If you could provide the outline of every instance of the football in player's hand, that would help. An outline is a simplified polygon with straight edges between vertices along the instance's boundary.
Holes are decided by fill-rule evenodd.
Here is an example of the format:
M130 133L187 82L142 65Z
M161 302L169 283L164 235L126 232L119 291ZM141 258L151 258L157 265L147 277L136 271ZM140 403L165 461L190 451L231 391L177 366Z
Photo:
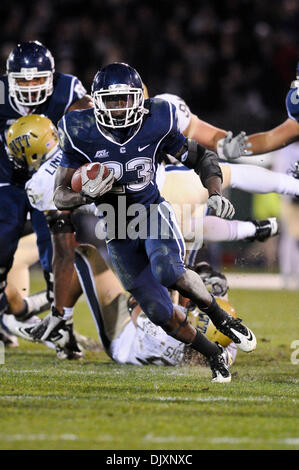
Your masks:
M86 166L86 173L87 177L91 180L95 179L98 175L101 167L104 167L104 170L102 178L104 180L109 174L109 169L104 165L98 162L94 162L92 163L87 163L81 167L78 168L75 172L72 177L71 184L72 189L76 192L80 192L82 189L82 168Z

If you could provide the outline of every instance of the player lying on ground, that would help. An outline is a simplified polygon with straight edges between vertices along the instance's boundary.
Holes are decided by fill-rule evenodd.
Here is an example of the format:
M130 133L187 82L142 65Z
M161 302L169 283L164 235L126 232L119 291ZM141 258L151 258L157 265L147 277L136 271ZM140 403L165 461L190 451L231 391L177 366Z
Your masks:
M162 328L152 323L145 315L135 300L124 289L116 276L95 248L87 245L81 245L76 248L75 260L77 275L73 281L73 305L81 294L83 289L98 331L99 337L109 357L121 364L143 365L148 364L174 366L188 364L206 364L204 357L186 345L167 335ZM193 324L212 341L217 342L223 346L231 356L229 360L232 364L238 351L234 343L227 337L218 332L208 317L195 306L189 303L185 308L181 307ZM196 267L205 283L217 297L217 302L234 316L236 316L234 309L226 299L227 284L225 277L219 273L215 272L206 263L202 263ZM28 323L17 321L14 316L4 315L4 323L15 334L27 340L33 339L30 333L34 324L38 324L40 320L36 317Z
M239 138L240 148L240 152L235 152L234 148L229 144L229 139L223 141L223 147L221 155L223 159L232 160L241 156L248 156L270 152L283 147L299 139L299 63L298 61L296 79L292 82L291 87L286 97L286 104L287 112L289 117L280 125L268 131L250 135L246 137L244 132Z

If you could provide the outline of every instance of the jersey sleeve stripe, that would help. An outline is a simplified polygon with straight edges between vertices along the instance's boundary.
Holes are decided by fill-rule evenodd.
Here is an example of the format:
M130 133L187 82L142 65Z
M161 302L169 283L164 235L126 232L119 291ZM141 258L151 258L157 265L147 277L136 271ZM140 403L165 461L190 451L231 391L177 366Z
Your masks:
M73 77L72 80L70 90L69 99L67 104L64 110L64 113L66 113L68 109L72 102L73 96L74 86L76 78L77 77Z
M168 107L169 105L170 117L170 125L168 130L160 140L157 145L154 152L153 159L153 164L156 169L156 156L157 150L159 147L164 138L169 134L172 128L173 123L173 119L171 110L171 106L169 102L167 100Z

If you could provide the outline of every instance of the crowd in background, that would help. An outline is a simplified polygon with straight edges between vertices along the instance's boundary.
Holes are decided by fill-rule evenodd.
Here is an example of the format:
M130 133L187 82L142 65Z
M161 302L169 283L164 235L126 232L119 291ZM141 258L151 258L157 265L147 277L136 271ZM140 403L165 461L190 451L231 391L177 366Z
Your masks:
M280 120L284 113L284 97L294 76L299 49L298 33L299 15L299 3L295 0L202 0L150 0L47 0L33 1L30 5L20 0L9 1L2 0L0 8L2 21L0 36L1 71L5 71L6 56L18 41L39 39L51 50L56 60L56 70L77 75L89 90L95 73L102 65L115 61L126 61L137 69L153 94L165 91L181 95L191 106L193 110L205 118L212 116L221 124L229 119L229 125L237 127L245 120L247 127L256 125L256 120L269 125Z

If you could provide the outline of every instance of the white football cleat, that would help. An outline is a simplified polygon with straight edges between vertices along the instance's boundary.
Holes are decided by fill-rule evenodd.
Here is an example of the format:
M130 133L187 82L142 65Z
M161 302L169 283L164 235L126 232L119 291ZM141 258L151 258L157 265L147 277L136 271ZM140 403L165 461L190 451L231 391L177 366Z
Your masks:
M39 317L33 316L29 320L25 321L18 321L15 315L11 314L4 314L1 318L2 323L5 328L12 334L18 336L22 338L30 341L34 341L34 338L30 334L31 330L41 321Z
M250 352L256 349L257 342L254 333L247 327L241 323L243 321L239 318L234 318L229 315L227 319L222 322L217 328L220 332L229 337L242 351L246 352Z

